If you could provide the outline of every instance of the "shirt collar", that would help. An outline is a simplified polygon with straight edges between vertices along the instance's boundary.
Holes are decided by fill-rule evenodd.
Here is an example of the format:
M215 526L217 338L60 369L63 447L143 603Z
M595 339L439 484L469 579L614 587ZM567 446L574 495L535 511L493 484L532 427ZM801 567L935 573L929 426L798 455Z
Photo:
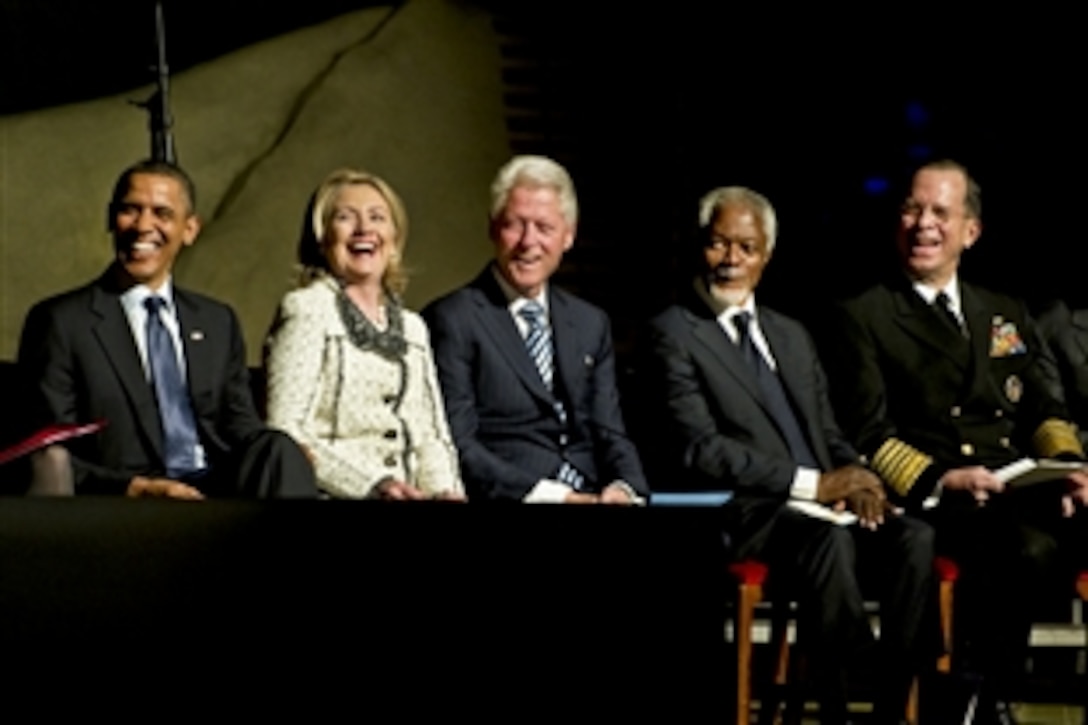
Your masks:
M912 285L917 294L919 294L927 304L932 305L934 304L938 296L942 291L949 298L949 308L958 314L961 309L961 298L957 275L954 273L948 283L942 288L932 286L919 281L914 281Z
M174 306L172 283L172 278L168 278L159 289L153 290L146 285L138 284L133 286L120 295L120 301L126 311L130 312L136 309L143 309L145 300L153 295L157 295L165 301L165 309L173 312Z
M524 305L533 300L540 304L544 312L544 318L548 319L548 293L547 282L544 283L536 296L528 297L522 295L510 285L498 269L496 265L492 265L492 272L507 301L509 310L515 315Z

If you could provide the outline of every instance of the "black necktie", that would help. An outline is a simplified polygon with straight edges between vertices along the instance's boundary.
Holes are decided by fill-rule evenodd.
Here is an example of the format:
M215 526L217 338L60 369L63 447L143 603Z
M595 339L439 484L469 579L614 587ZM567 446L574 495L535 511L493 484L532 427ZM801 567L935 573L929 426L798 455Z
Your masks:
M169 478L178 478L197 471L196 450L198 439L194 417L186 384L180 373L176 351L172 337L162 321L159 311L167 304L163 298L153 295L144 301L148 315L146 331L147 335L148 362L151 373L152 385L156 396L163 432L166 473Z
M819 470L820 468L806 440L787 395L777 374L772 370L752 339L750 328L752 315L745 311L734 316L733 321L738 333L738 346L755 373L762 397L776 424L785 438L793 459L796 465Z
M950 324L955 331L965 338L968 336L967 330L951 308L951 301L948 295L944 291L940 291L935 300L935 306L938 312L944 320Z

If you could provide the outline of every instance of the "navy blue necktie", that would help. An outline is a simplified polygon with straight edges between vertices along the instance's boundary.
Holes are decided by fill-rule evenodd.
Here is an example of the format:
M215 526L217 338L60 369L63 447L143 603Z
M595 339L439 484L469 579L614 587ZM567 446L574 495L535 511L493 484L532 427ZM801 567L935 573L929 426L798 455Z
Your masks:
M784 388L777 374L771 369L751 337L750 325L753 317L749 312L741 312L733 317L733 322L738 332L738 345L755 374L763 399L771 413L776 424L785 438L794 461L799 466L820 470L820 468L806 440Z
M160 310L167 304L163 298L153 295L144 301L148 315L146 332L147 336L148 361L162 425L166 474L169 478L178 478L197 471L196 450L199 441L187 386L180 372L177 355L172 336L160 318Z

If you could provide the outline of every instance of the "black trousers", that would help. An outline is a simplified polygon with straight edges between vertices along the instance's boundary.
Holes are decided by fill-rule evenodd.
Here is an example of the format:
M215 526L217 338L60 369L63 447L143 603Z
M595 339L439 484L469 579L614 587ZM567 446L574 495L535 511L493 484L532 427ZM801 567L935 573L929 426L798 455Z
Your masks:
M185 480L208 495L253 498L316 498L317 491L313 467L297 443L281 430L265 429L247 439L243 444L235 447L228 456L214 462L207 472Z
M1053 490L1037 496L1028 491L1002 494L981 507L963 497L948 495L927 517L937 529L937 550L957 561L962 572L957 587L954 631L956 658L959 667L982 675L987 686L1005 699L1016 699L1023 680L1032 623L1054 603L1068 602L1073 593L1073 578L1076 567L1084 565L1088 556L1088 521L1082 513L1070 519L1062 518L1058 497Z
M896 721L902 717L913 677L936 658L940 642L936 613L933 567L936 537L930 524L908 516L889 517L875 532L856 526L838 526L797 512L776 502L749 504L741 517L738 555L758 558L770 566L768 585L772 597L789 597L798 602L798 642L807 653L821 700L822 718L829 722L845 716L847 667L855 656L874 641L863 603L868 598L880 602L881 637L876 649L880 668L876 705L878 718Z

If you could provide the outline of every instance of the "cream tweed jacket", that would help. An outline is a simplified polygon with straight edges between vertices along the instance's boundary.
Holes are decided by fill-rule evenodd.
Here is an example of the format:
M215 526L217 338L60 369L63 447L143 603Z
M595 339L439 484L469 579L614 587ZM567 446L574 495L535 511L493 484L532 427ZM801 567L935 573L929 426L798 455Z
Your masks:
M328 275L286 295L281 303L277 323L268 341L268 425L285 431L308 449L315 466L318 487L335 498L366 498L378 482L391 477L412 484L425 493L463 492L455 447L451 440L425 322L412 311L402 310L407 352L396 362L372 350L361 349L350 338L337 306L338 283Z

